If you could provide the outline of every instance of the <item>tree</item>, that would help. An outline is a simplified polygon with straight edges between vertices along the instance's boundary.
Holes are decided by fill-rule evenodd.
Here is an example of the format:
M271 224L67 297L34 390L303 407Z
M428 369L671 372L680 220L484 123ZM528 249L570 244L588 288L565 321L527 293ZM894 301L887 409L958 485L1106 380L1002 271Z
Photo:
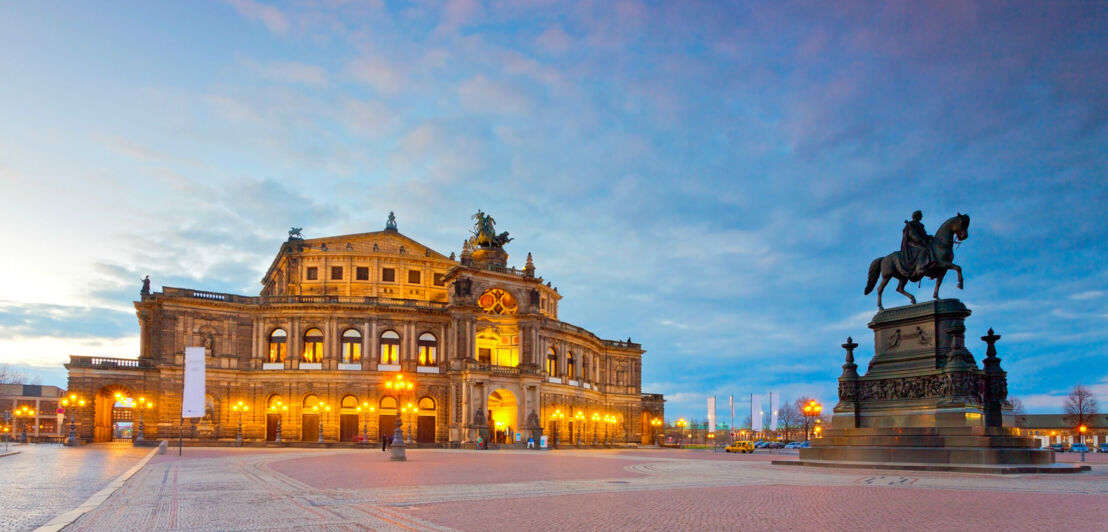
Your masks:
M0 384L15 384L27 382L28 376L24 373L11 367L7 364L0 364Z
M1068 396L1064 404L1064 414L1063 419L1067 424L1075 429L1083 425L1088 426L1097 414L1097 402L1091 391L1082 385L1076 384Z
M794 406L799 415L802 419L800 424L802 425L805 440L809 439L809 432L814 421L814 417L812 416L804 415L804 406L814 399L804 396L802 396L795 401Z
M782 432L785 439L789 439L790 432L796 428L800 422L800 415L795 406L786 402L779 408L778 415L778 427Z
M1027 420L1026 411L1020 399L1011 396L1008 400L1010 406L1014 417L1015 426L1023 428Z

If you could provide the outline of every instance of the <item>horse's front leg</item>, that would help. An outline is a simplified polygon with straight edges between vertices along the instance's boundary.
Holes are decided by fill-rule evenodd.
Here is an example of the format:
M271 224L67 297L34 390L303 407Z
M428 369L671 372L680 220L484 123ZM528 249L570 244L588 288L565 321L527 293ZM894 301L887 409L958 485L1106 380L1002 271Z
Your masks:
M958 281L957 286L959 290L963 289L963 281L962 268L955 264L951 263L951 268L957 272L958 277Z
M938 275L935 279L935 286L933 295L933 299L938 300L939 298L939 293L941 285L946 274L948 270L942 269Z

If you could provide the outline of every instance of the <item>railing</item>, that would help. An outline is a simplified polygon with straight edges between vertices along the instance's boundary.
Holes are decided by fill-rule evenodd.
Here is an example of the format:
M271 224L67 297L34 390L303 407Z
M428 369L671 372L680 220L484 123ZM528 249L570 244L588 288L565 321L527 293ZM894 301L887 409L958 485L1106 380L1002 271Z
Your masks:
M512 267L507 267L494 264L484 264L486 265L479 266L478 269L483 269L494 272L526 277L528 276L525 270L519 269Z
M104 367L127 368L145 369L154 367L154 361L150 359L130 359L99 357L71 355L69 365L77 367Z
M637 343L617 340L610 340L602 339L601 342L607 346L611 347L633 349L641 349L641 344Z
M564 322L556 320L551 320L545 323L554 328L585 335L596 339L606 346L611 347L633 349L641 349L641 344L626 341L601 339L592 332L580 327Z
M345 304L428 309L442 309L446 307L447 303L410 299L363 296L315 295L255 296L247 296L188 289L165 287L161 294L167 296L257 305L304 304Z

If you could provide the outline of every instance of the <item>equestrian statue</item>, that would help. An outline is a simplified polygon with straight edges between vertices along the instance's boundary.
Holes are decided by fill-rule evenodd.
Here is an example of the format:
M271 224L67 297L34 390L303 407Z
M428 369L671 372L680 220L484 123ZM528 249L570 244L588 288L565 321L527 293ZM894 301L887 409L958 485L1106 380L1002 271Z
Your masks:
M939 299L939 291L943 280L948 270L955 270L958 275L958 288L963 289L962 268L953 263L954 256L953 249L955 244L968 239L969 215L960 213L944 222L933 236L928 235L921 220L922 212L917 210L905 224L902 235L901 250L874 260L869 267L868 279L864 293L868 295L874 288L880 276L881 282L877 289L877 303L879 309L884 309L882 302L882 292L892 277L899 281L896 291L910 299L912 305L916 303L915 297L904 290L906 283L919 281L924 277L935 279L934 299Z

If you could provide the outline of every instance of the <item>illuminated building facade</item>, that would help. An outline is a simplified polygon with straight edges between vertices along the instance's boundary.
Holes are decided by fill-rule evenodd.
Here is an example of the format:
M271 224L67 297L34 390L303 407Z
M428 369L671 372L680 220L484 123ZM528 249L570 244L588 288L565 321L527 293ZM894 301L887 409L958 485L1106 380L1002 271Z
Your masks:
M496 442L557 434L562 444L649 443L652 419L664 417L662 396L641 393L642 346L631 341L603 340L587 330L558 320L559 292L537 274L529 253L524 269L507 267L507 233L495 235L492 218L478 212L477 224L459 256L445 256L400 233L392 216L384 231L303 240L294 229L265 273L258 297L167 287L152 293L145 287L140 301L135 302L142 337L138 360L72 356L68 365L70 392L88 399L90 406L78 414L80 438L95 441L111 440L119 410L115 395L152 397L156 406L145 412L145 439L183 436L200 440L235 440L240 416L245 441L277 440L279 426L282 441L320 441L342 441L377 440L400 417L411 439L427 445L467 444L479 439ZM207 416L180 424L183 351L190 346L206 348ZM385 387L399 375L413 386L410 390Z

